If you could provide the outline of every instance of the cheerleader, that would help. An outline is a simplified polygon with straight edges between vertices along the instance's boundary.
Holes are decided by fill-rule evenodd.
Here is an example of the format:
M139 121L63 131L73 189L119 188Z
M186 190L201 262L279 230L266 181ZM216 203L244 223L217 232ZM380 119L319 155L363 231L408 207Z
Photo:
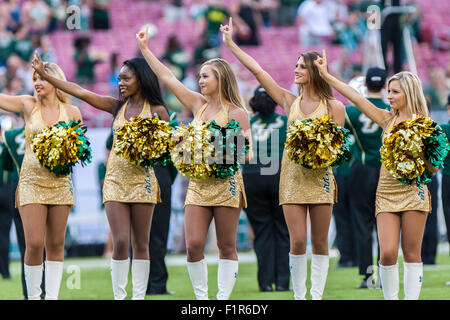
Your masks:
M390 173L382 163L376 195L376 210L377 228L380 250L379 272L385 300L397 300L399 290L398 251L400 234L401 232L401 244L404 260L404 298L408 300L415 300L419 298L422 284L423 266L421 259L421 247L427 215L431 210L430 195L426 185L406 184L399 181ZM325 81L358 107L367 116L383 128L383 138L392 130L393 126L403 121L412 119L413 115L428 116L428 111L420 80L417 76L410 72L400 72L391 77L388 81L388 99L391 107L391 111L378 108L348 85L340 81L328 73L326 56L324 51L322 56L315 63ZM437 171L428 161L424 159L427 169L433 173Z
M285 149L282 160L279 195L290 237L290 246L289 261L294 292L294 298L298 300L305 300L306 292L307 262L306 256L307 236L307 215L309 211L311 226L312 260L311 267L311 294L313 300L321 300L324 289L329 268L328 233L332 212L332 207L337 197L337 189L331 168L313 169L307 169L298 165L289 159ZM339 126L343 126L345 121L345 112L344 105L333 98L331 87L320 78L317 68L313 62L321 56L317 53L309 52L301 54L294 69L294 80L298 87L299 97L280 87L274 80L254 59L239 48L232 40L233 25L231 17L228 25L222 25L220 30L223 34L223 40L226 45L236 57L255 77L277 104L285 110L289 124L296 120L303 120L309 118L316 118L327 115Z
M217 299L224 300L228 299L233 289L238 271L238 260L236 246L237 227L242 206L246 207L246 199L242 175L240 169L235 175L224 179L218 178L190 179L185 202L185 226L187 257L187 267L194 290L197 299L208 299L208 275L204 252L209 226L214 217L219 253L218 276L218 288ZM180 101L187 108L194 114L194 121L198 123L209 123L214 120L218 125L224 127L232 120L236 120L243 129L245 137L251 140L251 135L249 119L240 95L235 74L228 63L222 59L214 59L206 61L200 69L199 80L200 93L189 90L183 85L165 65L160 62L148 48L148 31L140 31L136 36L141 52L152 69L163 83Z
M132 299L137 300L145 299L150 267L149 246L150 229L155 204L161 201L159 185L152 168L139 167L119 156L115 152L111 152L108 159L103 188L103 201L112 235L113 245L111 264L111 274L114 299L123 300L127 296L126 288L130 264L129 252L130 235L133 255L131 263L131 269L133 289ZM117 131L123 126L125 122L134 117L149 118L156 113L162 120L169 121L169 115L163 101L159 84L155 75L142 58L136 58L125 61L119 72L119 85L120 98L99 95L89 91L72 82L63 81L53 76L42 67L42 62L36 53L31 65L41 77L56 87L88 103L98 109L108 112L114 116L113 125L113 150L116 143Z
M70 175L58 177L40 164L31 147L31 139L30 135L35 134L41 129L51 126L61 121L83 121L79 109L71 104L71 96L58 89L48 82L38 72L32 72L34 95L11 96L0 94L0 108L10 112L19 113L25 118L25 154L20 172L18 185L16 193L16 207L18 207L23 224L25 237L25 246L24 269L28 300L40 300L42 292L41 287L43 272L45 268L45 300L57 300L63 272L65 234L69 212L74 204L74 196L72 180ZM65 81L65 75L58 65L48 62L41 64L43 70L59 81ZM46 251L45 267L43 261L44 247Z

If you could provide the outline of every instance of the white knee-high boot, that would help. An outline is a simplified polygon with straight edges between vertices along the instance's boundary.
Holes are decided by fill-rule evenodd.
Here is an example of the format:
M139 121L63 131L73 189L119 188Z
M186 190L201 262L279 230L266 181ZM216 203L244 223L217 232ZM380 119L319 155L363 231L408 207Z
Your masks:
M128 276L129 270L130 260L129 258L125 260L117 260L111 259L111 274L113 290L115 300L124 300L127 294L126 288L128 281Z
M133 291L132 300L144 300L147 288L150 269L150 260L137 259L133 259L132 262L131 272L132 274L132 281Z
M25 279L26 283L28 300L40 300L42 291L41 288L43 269L43 264L35 266L30 266L25 264L24 267Z
M379 263L379 273L381 281L384 298L386 300L398 300L399 286L399 280L398 263L388 266L384 266Z
M217 277L218 281L218 287L217 300L228 300L231 294L235 284L238 273L238 260L219 259L218 268L218 273Z
M311 288L310 292L313 300L321 300L326 283L329 266L329 255L319 255L313 254L311 262Z
M195 295L197 300L208 300L208 272L207 265L205 259L195 262L187 262L187 267L188 271Z
M63 261L45 261L45 300L57 300L58 298L63 272Z
M306 294L307 288L306 290L307 267L307 259L306 254L300 255L294 255L289 253L289 264L292 281L293 285L294 297L295 300L306 300Z
M404 262L404 294L405 292L404 300L418 300L420 295L423 277L423 263L410 263Z

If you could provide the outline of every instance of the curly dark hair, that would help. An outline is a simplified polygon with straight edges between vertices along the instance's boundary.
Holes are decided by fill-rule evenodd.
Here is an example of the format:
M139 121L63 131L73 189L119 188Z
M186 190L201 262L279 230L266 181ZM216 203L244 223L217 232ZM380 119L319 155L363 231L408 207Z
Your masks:
M255 113L259 113L262 116L266 116L274 112L275 108L277 104L269 95L265 90L263 87L260 86L255 89L254 96L250 99L249 104L252 109Z

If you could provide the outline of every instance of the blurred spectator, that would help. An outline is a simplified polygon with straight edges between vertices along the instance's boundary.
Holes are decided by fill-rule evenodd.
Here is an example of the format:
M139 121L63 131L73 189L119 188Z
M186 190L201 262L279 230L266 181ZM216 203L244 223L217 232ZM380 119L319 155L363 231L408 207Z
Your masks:
M114 52L110 54L110 71L108 79L109 91L111 96L116 96L118 93L118 75L120 71L121 66L119 64L118 57L118 53Z
M339 43L343 45L346 50L351 52L356 50L361 42L364 36L366 29L366 24L364 19L360 15L359 11L351 11L348 15L345 22L336 23L333 25L337 34L337 39Z
M45 1L39 0L30 0L24 2L22 9L22 13L20 17L21 23L27 26L31 33L38 32L47 32L49 27L51 16L51 9Z
M11 78L10 78L6 84L3 93L14 96L23 95L27 94L26 90L25 90L23 81L18 77L16 76Z
M202 30L202 39L208 39L209 45L214 46L219 46L220 42L220 36L219 38L220 28L220 24L225 23L230 15L226 8L220 0L208 0L208 6L204 12L203 18L197 19L197 23L202 27L197 27L197 30Z
M427 75L428 79L424 86L424 93L427 100L427 104L432 111L444 111L446 106L446 99L449 92L448 88L446 86L445 72L443 68L435 65L430 65L427 69Z
M190 58L186 51L183 48L176 34L173 34L169 36L167 43L165 51L163 55L160 60L165 61L169 64L169 67L176 77L180 80L184 79L188 65L189 67Z
M400 14L396 13L392 13L387 16L381 26L381 38L382 50L384 59L384 63L386 67L388 74L390 68L387 59L387 53L388 45L392 43L393 55L393 72L396 73L402 71L402 43L403 39L402 32L400 24ZM381 0L380 2L382 11L387 8L390 7L400 6L400 0Z
M9 30L15 32L18 26L20 20L21 10L21 6L18 2L17 0L7 0L2 3L0 3L0 24L2 21L7 24L6 25L8 29Z
M78 30L85 31L90 29L90 23L92 12L92 8L90 2L92 0L68 0L68 6L76 6L80 9L79 14L80 12L80 29Z
M52 46L51 41L49 36L45 34L36 34L32 36L32 38L33 46L40 56L43 61L57 63L57 57L54 49Z
M329 41L333 34L333 29L331 25L332 19L333 18L330 14L330 8L324 0L307 0L299 6L297 13L297 23L299 34L299 41L302 46L309 46L320 45Z
M6 21L2 19L0 19L0 67L5 66L6 66L6 62L9 57L13 52L14 42L14 36L11 31L9 31L6 27Z
M210 59L220 57L220 47L217 46L217 38L213 37L204 37L200 43L196 46L194 50L193 61L193 66L195 67Z
M291 26L295 24L296 18L296 12L300 5L304 0L279 0L280 5L278 9L278 25L281 26Z
M15 53L25 62L29 62L33 53L33 49L29 33L29 29L27 25L24 24L19 26L17 31L15 34L15 39L13 49L14 53Z
M93 0L92 19L92 28L97 30L101 30L101 29L105 30L110 28L109 15L109 13L111 2L110 0Z
M441 170L442 177L441 190L442 205L446 227L447 233L447 240L450 246L450 152L449 152L444 162L444 166ZM441 126L445 133L449 142L450 140L450 123L449 119L450 115L450 93L447 98L447 121L441 123Z
M164 18L165 22L170 23L179 22L183 22L186 18L187 14L186 9L183 3L183 0L165 0L161 1L163 3L164 13Z
M106 57L101 53L95 52L89 50L90 38L85 36L74 39L74 45L75 49L74 60L77 66L76 77L76 82L80 84L94 84L95 80L94 66L98 63L103 61Z
M348 82L351 79L357 76L355 73L355 70L358 65L353 64L352 60L350 59L350 55L347 51L343 51L342 53L338 55L336 59L332 62L330 63L329 67L331 72L344 82Z
M61 30L65 29L66 15L67 5L67 1L65 0L47 0L45 1L49 4L50 10L50 20L48 30L48 32L51 32L55 30Z
M32 72L30 64L25 64L24 62L17 54L13 53L7 60L7 76L11 78L13 77L17 77L21 79L24 85L25 89L28 94L33 94Z
M236 28L236 43L239 45L246 45L259 46L258 25L262 25L262 20L260 11L260 3L253 0L238 0L231 6L230 11L233 18L233 22Z

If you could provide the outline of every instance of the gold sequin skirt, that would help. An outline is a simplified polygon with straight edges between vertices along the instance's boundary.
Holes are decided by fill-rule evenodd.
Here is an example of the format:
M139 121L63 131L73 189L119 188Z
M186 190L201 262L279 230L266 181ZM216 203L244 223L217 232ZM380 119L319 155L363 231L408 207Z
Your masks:
M279 189L280 205L287 204L334 204L337 200L337 188L331 168L315 169L308 169L298 165L289 159L286 153L283 156L281 168Z
M431 196L426 185L421 185L418 187L415 183L410 185L400 182L390 174L383 164L380 169L380 177L376 193L376 215L383 212L391 212L389 213L408 211L416 211L431 212Z
M224 179L218 178L196 179L190 179L186 195L185 205L210 206L224 206L238 208L240 207L241 193L243 201L242 205L245 209L247 207L247 203L243 179L240 169L235 175Z
M17 190L16 207L23 206L29 204L60 205L67 205L72 206L75 204L73 183L70 175L66 176L58 177L47 169L41 166L35 157L26 155L23 162L20 174Z
M118 156L112 151L108 159L103 188L103 203L110 201L129 203L151 203L155 204L161 202L160 189L157 179L154 172L153 168L141 168L130 163L125 159Z

